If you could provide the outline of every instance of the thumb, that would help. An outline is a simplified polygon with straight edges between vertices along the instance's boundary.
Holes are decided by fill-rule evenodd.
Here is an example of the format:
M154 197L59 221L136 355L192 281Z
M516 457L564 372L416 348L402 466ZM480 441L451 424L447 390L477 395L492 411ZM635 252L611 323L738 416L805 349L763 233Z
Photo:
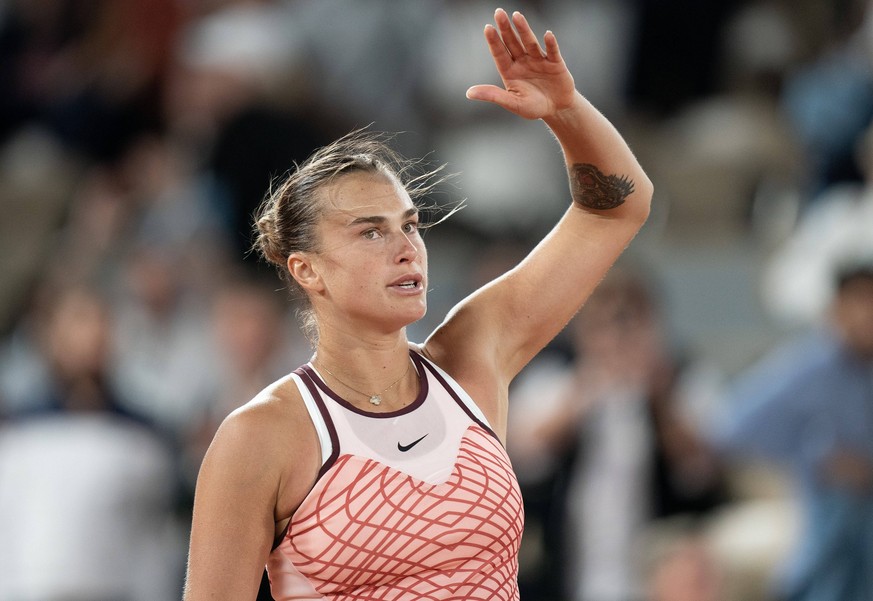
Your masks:
M502 106L506 106L508 98L510 95L507 91L500 87L488 84L476 85L469 88L466 92L466 98L479 101L491 102Z

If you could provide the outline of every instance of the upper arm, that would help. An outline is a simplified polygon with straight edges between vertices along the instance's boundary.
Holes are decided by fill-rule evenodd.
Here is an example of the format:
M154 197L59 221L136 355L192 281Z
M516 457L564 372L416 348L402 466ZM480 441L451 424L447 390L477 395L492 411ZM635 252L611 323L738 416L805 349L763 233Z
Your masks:
M294 461L285 461L290 450L283 448L288 439L301 437L279 436L276 425L285 422L268 407L254 407L232 413L220 427L202 463L196 487L185 596L185 601L197 601L202 599L255 600L275 533L277 517L281 512L280 490L298 488L289 478L283 466ZM297 478L301 483L308 477L302 468Z
M463 365L478 365L493 372L505 385L563 328L578 310L637 232L643 220L585 210L574 206L570 207L556 226L519 265L462 301L452 312L427 342L428 351L452 373L452 365L463 371Z

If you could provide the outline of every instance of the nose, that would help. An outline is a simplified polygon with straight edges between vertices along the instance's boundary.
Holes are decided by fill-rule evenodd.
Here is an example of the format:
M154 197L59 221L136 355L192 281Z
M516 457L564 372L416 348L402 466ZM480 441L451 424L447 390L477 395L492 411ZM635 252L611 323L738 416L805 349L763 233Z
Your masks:
M418 248L408 234L401 232L398 236L398 244L399 246L394 260L398 263L403 263L410 262L416 258L418 254Z

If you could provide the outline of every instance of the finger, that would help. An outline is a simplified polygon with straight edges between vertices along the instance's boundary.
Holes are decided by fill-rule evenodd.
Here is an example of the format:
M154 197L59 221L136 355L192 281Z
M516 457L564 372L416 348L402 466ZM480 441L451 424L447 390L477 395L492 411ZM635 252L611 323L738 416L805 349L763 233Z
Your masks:
M490 52L495 62L498 72L502 72L511 66L513 59L494 26L489 24L485 26L484 33Z
M550 62L562 62L563 60L555 34L550 30L544 34L544 41L546 49L546 56Z
M495 23L504 44L512 57L516 60L526 54L524 48L519 39L506 12L502 9L495 10Z
M523 14L517 11L512 14L512 21L518 32L521 41L528 55L541 58L546 56L529 24Z

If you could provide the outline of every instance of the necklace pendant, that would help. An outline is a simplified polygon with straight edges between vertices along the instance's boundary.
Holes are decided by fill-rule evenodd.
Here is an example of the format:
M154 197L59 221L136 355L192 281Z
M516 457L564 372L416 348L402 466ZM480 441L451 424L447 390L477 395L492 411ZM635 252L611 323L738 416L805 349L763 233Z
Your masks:
M380 405L382 401L381 396L377 394L370 396L369 401L371 404L376 405Z

